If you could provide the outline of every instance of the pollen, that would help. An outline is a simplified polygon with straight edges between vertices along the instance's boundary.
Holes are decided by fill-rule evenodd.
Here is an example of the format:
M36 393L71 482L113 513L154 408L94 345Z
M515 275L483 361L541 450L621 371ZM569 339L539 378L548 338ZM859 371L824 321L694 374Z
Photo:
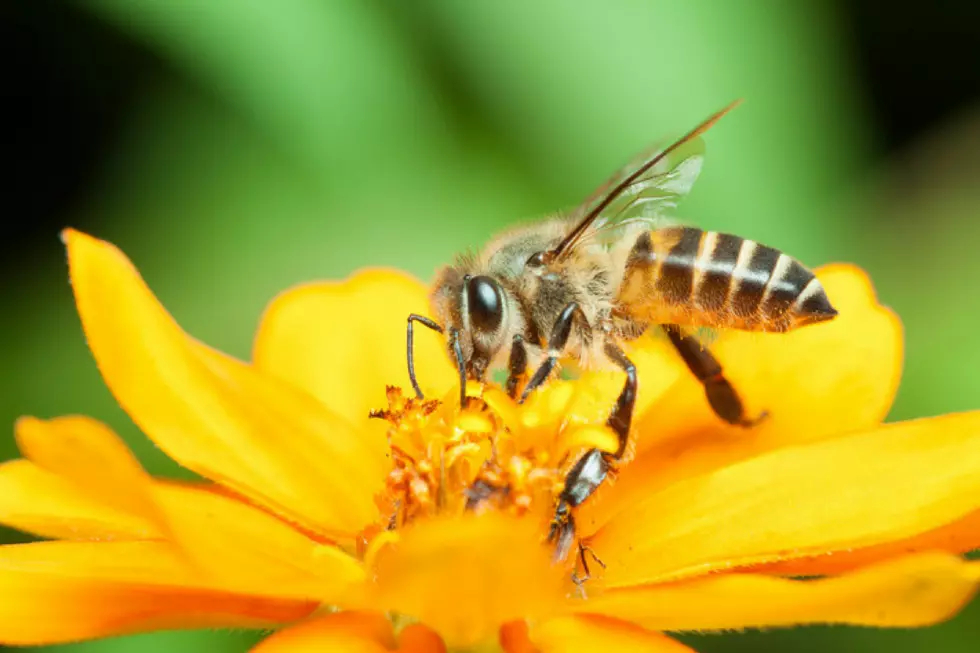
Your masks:
M471 382L467 387L467 404L461 408L453 401L425 400L408 397L397 387L387 387L388 408L374 412L371 416L388 421L388 443L392 462L380 503L390 517L387 529L396 529L418 519L490 510L521 516L533 513L547 525L563 481L563 471L569 463L571 451L556 457L555 438L546 447L536 446L540 439L532 437L524 423L544 420L542 415L531 416L500 390Z

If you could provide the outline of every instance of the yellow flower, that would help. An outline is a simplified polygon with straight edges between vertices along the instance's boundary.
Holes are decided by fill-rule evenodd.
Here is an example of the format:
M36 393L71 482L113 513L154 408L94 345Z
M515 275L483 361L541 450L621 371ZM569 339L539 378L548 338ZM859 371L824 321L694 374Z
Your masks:
M869 281L853 267L831 266L818 273L841 317L833 322L781 336L725 335L715 350L753 410L767 409L772 417L749 431L721 425L678 360L654 340L632 351L641 381L632 460L576 513L580 535L602 563L579 591L570 578L576 558L556 565L544 540L563 470L585 446L613 447L602 420L622 382L615 373L590 373L575 381L552 382L519 407L495 387L468 386L469 406L460 411L452 368L435 333L417 336L419 378L432 401L408 400L387 385L406 387L404 327L409 312L426 312L426 289L396 271L365 271L344 282L306 285L276 298L260 325L251 365L230 358L186 336L156 300L127 259L111 245L75 232L66 232L71 278L85 333L106 383L134 422L174 460L208 480L190 483L151 478L109 428L86 417L22 418L15 431L24 458L0 465L0 521L53 541L0 547L0 644L45 644L167 628L284 626L257 650L441 651L450 648L499 646L508 651L687 651L661 632L834 623L908 627L932 624L954 615L975 593L980 569L958 555L980 545L980 414L970 413L881 426L897 387L901 363L901 325L874 297ZM467 491L477 478L510 490L477 510L465 510Z

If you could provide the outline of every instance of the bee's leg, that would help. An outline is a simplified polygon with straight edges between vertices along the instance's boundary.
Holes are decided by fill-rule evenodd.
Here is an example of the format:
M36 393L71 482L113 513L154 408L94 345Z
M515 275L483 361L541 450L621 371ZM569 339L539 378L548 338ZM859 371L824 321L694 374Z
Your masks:
M435 331L442 333L443 329L439 324L427 317L416 314L409 314L407 322L407 358L408 372L411 383L418 399L423 399L424 396L417 380L415 371L414 362L413 328L414 322L418 322Z
M595 553L589 546L579 541L578 548L579 561L582 567L583 572L583 576L578 576L577 571L573 572L572 579L575 584L580 586L591 579L591 572L588 563L586 554L589 554L597 564L604 569L606 568L605 564Z
M587 321L577 302L572 302L564 308L553 326L548 343L549 347L548 356L538 368L522 392L518 403L523 403L531 393L545 381L554 369L568 341L574 321L578 317L583 323Z
M635 365L629 359L618 345L608 340L603 349L607 357L626 372L626 381L606 424L617 434L619 441L619 446L614 456L615 460L622 457L627 448L632 416L636 400L638 383Z
M571 511L591 496L608 475L611 463L607 454L598 449L591 449L576 462L567 475L562 489L558 496L555 512L549 532L548 541L555 544L554 561L560 562L566 559L576 539L574 518ZM584 556L584 549L589 548L579 544L585 577L581 578L573 572L573 579L578 585L588 579L589 571Z
M450 345L453 351L457 366L458 375L460 386L460 409L465 408L466 404L466 376L465 363L459 339L459 332L454 328L450 328L449 333L449 337Z
M512 346L509 358L508 370L509 370L506 386L507 393L512 399L516 397L518 387L521 380L526 373L527 367L527 353L523 336L516 334L513 339Z
M718 417L731 424L744 427L750 427L757 424L767 416L766 411L754 418L747 418L742 402L734 388L725 377L721 365L706 347L696 337L684 334L677 325L663 325L662 327L689 369L702 384L709 404Z
M570 511L571 507L560 495L549 531L548 541L555 544L553 558L555 562L560 562L566 559L575 540L575 523Z

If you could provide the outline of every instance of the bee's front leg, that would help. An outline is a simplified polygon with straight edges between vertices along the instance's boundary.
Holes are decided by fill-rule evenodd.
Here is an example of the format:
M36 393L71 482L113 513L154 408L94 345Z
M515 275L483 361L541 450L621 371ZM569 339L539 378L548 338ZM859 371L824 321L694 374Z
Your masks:
M522 335L516 334L513 339L512 346L510 353L508 367L508 375L506 383L506 389L508 394L512 399L516 398L519 385L521 381L526 374L527 368L527 352Z
M413 313L408 316L407 323L407 362L409 378L418 399L423 399L424 396L416 377L414 362L414 323L418 322L431 329L439 333L443 333L443 327L430 318Z

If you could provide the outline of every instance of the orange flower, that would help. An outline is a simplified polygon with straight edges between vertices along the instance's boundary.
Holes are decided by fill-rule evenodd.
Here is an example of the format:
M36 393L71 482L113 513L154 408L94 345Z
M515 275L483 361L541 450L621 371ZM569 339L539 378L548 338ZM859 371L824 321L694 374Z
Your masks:
M652 340L632 351L641 381L634 459L577 512L580 534L603 565L580 591L571 581L572 562L555 565L543 540L563 468L585 446L613 447L602 420L622 380L614 373L590 373L577 381L552 382L519 407L496 388L467 387L474 399L460 411L451 366L435 333L417 337L419 376L432 402L408 401L385 385L405 386L404 318L425 310L426 288L396 271L368 271L341 283L310 284L275 299L259 328L252 364L238 362L188 337L161 307L127 259L113 246L75 232L66 232L71 277L83 326L100 371L123 409L163 451L207 481L181 483L150 477L108 427L85 417L19 420L15 433L24 458L0 465L0 521L53 541L0 547L0 643L42 644L169 628L285 626L257 650L437 651L468 646L498 646L508 651L688 650L660 632L833 623L907 627L936 623L958 612L980 583L980 568L958 555L980 545L980 413L962 414L881 426L897 387L901 363L901 325L875 301L869 281L855 268L833 265L818 273L841 317L833 322L781 336L725 335L715 350L753 410L768 409L772 417L752 430L724 427L711 413L699 388L671 353ZM464 492L489 459L495 480L512 489L489 508L467 512Z

